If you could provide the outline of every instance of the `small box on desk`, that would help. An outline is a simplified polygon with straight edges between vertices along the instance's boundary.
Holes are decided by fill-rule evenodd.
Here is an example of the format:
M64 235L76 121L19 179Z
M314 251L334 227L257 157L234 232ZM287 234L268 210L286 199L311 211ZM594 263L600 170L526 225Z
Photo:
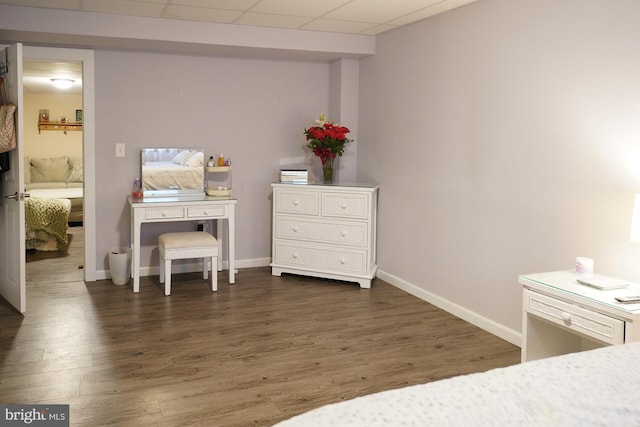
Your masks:
M308 179L308 173L307 169L281 169L279 178L280 182L287 183L306 183Z

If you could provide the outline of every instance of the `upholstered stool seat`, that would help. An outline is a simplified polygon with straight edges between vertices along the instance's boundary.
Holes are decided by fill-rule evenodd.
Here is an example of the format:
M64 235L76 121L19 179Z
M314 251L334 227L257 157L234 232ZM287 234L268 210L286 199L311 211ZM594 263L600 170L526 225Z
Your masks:
M171 264L172 260L176 259L203 258L203 279L207 280L208 276L208 269L207 262L210 258L212 271L211 278L211 287L212 291L217 291L217 271L218 243L215 237L206 232L198 231L192 232L180 232L164 233L158 236L159 251L160 257L160 283L165 283L165 295L170 295L171 289Z

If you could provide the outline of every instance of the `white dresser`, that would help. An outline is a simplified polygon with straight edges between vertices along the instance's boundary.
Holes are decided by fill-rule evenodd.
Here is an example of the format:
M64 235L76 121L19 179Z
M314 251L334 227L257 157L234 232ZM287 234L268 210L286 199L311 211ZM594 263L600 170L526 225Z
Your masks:
M376 245L377 185L334 185L273 183L272 275L279 276L283 273L289 273L348 281L359 283L361 288L369 288L377 270L376 259Z

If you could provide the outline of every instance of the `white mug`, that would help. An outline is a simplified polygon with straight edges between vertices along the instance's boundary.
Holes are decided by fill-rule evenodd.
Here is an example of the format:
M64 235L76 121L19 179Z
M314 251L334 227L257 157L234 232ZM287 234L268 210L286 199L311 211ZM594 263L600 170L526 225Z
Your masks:
M592 258L584 257L576 257L576 275L583 277L589 277L593 276L594 270L594 261Z

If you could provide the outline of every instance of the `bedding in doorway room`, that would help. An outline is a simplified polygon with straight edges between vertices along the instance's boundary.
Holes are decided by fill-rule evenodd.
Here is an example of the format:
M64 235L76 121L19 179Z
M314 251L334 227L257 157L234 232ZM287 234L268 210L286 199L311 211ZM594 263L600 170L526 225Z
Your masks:
M57 250L68 243L68 239L67 235L69 214L71 205L69 199L51 199L45 198L31 197L25 199L26 249L42 249L49 242L54 239L57 244L55 247L45 250Z

